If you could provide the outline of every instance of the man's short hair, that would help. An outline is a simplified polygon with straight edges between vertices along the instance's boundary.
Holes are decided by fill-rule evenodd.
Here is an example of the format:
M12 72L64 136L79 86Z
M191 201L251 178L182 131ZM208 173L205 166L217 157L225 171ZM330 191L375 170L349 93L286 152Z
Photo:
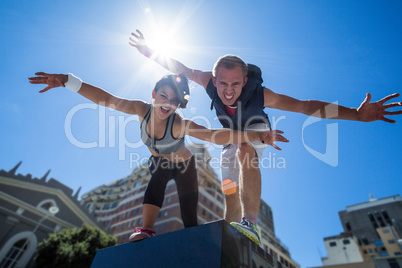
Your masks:
M227 69L233 69L237 67L241 68L243 72L243 77L244 79L247 75L247 70L248 72L247 64L239 57L235 55L231 55L229 54L219 58L214 65L212 73L215 78L219 67L223 67Z

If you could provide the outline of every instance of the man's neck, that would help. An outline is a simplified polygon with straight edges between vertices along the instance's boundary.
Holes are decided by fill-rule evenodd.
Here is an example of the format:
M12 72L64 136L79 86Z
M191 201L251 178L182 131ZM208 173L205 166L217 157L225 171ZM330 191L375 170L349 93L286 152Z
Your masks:
M231 105L225 105L228 106L229 108L236 109L238 105L239 99L238 99Z

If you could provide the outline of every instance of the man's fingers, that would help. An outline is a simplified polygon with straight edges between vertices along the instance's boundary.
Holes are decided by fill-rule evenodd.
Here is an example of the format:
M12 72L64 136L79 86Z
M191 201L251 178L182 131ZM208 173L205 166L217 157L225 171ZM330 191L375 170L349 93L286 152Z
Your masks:
M384 117L382 117L381 120L389 123L396 123L396 121L394 120L389 119Z
M399 93L395 93L393 94L392 94L388 96L385 97L378 102L384 103L390 100L391 99L401 96L400 95Z
M131 35L138 39L140 39L140 36L136 35L138 34L132 33L131 34ZM131 40L131 37L130 38Z
M402 102L395 102L397 103L392 103L384 105L383 107L386 109L395 107L400 106L402 106Z
M372 94L368 93L367 92L366 97L363 103L369 103L371 100L371 95Z
M130 42L132 42L133 44L137 44L138 42L139 41L132 39L131 37L129 38Z
M144 37L141 31L137 29L136 30L136 31L143 40L144 38Z
M385 111L384 114L387 115L398 115L402 114L402 111Z

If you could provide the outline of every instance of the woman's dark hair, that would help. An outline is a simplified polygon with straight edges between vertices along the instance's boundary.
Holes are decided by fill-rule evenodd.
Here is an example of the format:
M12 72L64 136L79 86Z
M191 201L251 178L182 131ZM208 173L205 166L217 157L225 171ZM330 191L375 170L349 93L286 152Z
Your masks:
M156 84L154 90L156 92L161 88L166 85L171 87L176 93L179 100L180 106L180 108L186 108L187 103L189 98L190 92L188 84L188 79L182 74L178 75L166 75L161 78Z

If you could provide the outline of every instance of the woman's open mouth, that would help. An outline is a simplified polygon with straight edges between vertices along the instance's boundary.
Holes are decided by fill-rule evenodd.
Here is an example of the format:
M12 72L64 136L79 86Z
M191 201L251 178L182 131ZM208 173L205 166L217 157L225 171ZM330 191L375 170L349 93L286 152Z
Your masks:
M161 110L162 114L168 114L170 112L171 108L167 107L161 106Z

